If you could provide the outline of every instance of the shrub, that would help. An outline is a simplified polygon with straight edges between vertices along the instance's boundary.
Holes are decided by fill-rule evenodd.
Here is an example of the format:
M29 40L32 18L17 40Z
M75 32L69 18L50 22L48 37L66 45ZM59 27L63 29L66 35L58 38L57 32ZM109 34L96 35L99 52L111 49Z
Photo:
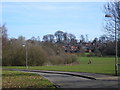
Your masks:
M62 45L58 44L51 43L39 42L40 43L36 42L27 42L27 47L28 65L31 66L37 66L48 65L52 65L69 64L77 61L76 56L77 55L69 54L65 53L63 47L62 49ZM21 66L25 66L26 64L26 47L22 47L22 44L18 41L20 40L15 40L15 41L11 43L13 44L8 43L8 45L4 46L3 51L3 65L8 65Z

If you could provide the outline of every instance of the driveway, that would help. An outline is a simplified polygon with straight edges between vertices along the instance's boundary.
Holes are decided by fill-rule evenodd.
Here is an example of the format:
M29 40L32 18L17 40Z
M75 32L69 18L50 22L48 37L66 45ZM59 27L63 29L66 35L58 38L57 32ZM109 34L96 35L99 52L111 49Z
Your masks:
M114 76L106 75L99 74L85 73L75 72L77 73L73 72L66 72L52 71L48 71L32 70L23 70L13 69L11 70L21 71L35 73L40 75L46 78L50 81L54 83L58 88L116 88L117 90L118 86L118 77Z

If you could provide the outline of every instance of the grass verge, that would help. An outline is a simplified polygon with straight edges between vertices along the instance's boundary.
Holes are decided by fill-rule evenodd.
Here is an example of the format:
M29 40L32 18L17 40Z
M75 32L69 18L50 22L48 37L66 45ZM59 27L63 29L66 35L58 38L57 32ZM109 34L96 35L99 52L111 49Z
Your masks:
M2 86L3 90L5 88L55 88L54 84L49 81L48 80L44 78L39 75L31 73L22 72L18 71L13 71L3 70L2 77Z

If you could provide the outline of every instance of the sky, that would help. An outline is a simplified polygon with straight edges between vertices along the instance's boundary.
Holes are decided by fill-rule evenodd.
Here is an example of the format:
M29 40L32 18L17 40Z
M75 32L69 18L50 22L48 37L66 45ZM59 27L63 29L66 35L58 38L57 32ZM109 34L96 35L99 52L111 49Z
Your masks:
M61 30L61 31L74 34L77 38L78 40L80 37L80 35L88 35L89 40L93 40L96 37L98 37L105 33L103 29L104 17L104 11L103 4L104 6L105 2L3 2L2 5L2 23L5 23L8 30L8 37L11 38L16 38L22 35L26 37L26 39L30 39L32 36L37 37L39 36L42 41L42 39L43 35L50 34L54 34L56 31Z

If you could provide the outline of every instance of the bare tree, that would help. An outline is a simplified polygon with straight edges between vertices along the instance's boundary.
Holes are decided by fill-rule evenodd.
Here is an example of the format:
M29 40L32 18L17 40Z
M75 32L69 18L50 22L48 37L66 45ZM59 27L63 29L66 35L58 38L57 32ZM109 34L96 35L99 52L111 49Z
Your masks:
M48 41L52 43L54 42L54 35L50 34L48 34L47 37L48 37Z
M63 35L64 41L64 43L68 43L69 41L69 36L68 38L69 34L68 33L64 33Z
M54 33L56 34L55 35L58 43L61 43L63 40L63 36L64 32L62 31L58 31Z
M105 19L106 23L105 28L106 32L108 33L110 37L114 37L115 29L117 30L117 35L119 39L120 37L120 1L118 0L114 0L110 2L109 2L104 5L105 14L107 14L104 16L108 17L110 17Z
M43 36L43 40L46 42L49 42L54 43L55 39L54 41L54 35L50 34L45 35Z
M80 41L81 43L85 42L85 38L84 35L81 35L80 37Z
M44 35L43 37L43 41L46 42L48 42L48 38L47 35Z
M20 36L18 37L18 41L20 44L24 44L25 42L25 37L24 36Z
M5 24L1 27L2 33L2 44L3 46L7 43L8 39L7 29L5 25Z
M77 43L76 36L73 34L69 33L69 39L71 44L73 45Z
M69 35L69 39L72 40L72 39L76 39L76 36L70 33Z
M105 35L103 35L99 37L99 42L102 43L107 43L108 39L109 38Z

